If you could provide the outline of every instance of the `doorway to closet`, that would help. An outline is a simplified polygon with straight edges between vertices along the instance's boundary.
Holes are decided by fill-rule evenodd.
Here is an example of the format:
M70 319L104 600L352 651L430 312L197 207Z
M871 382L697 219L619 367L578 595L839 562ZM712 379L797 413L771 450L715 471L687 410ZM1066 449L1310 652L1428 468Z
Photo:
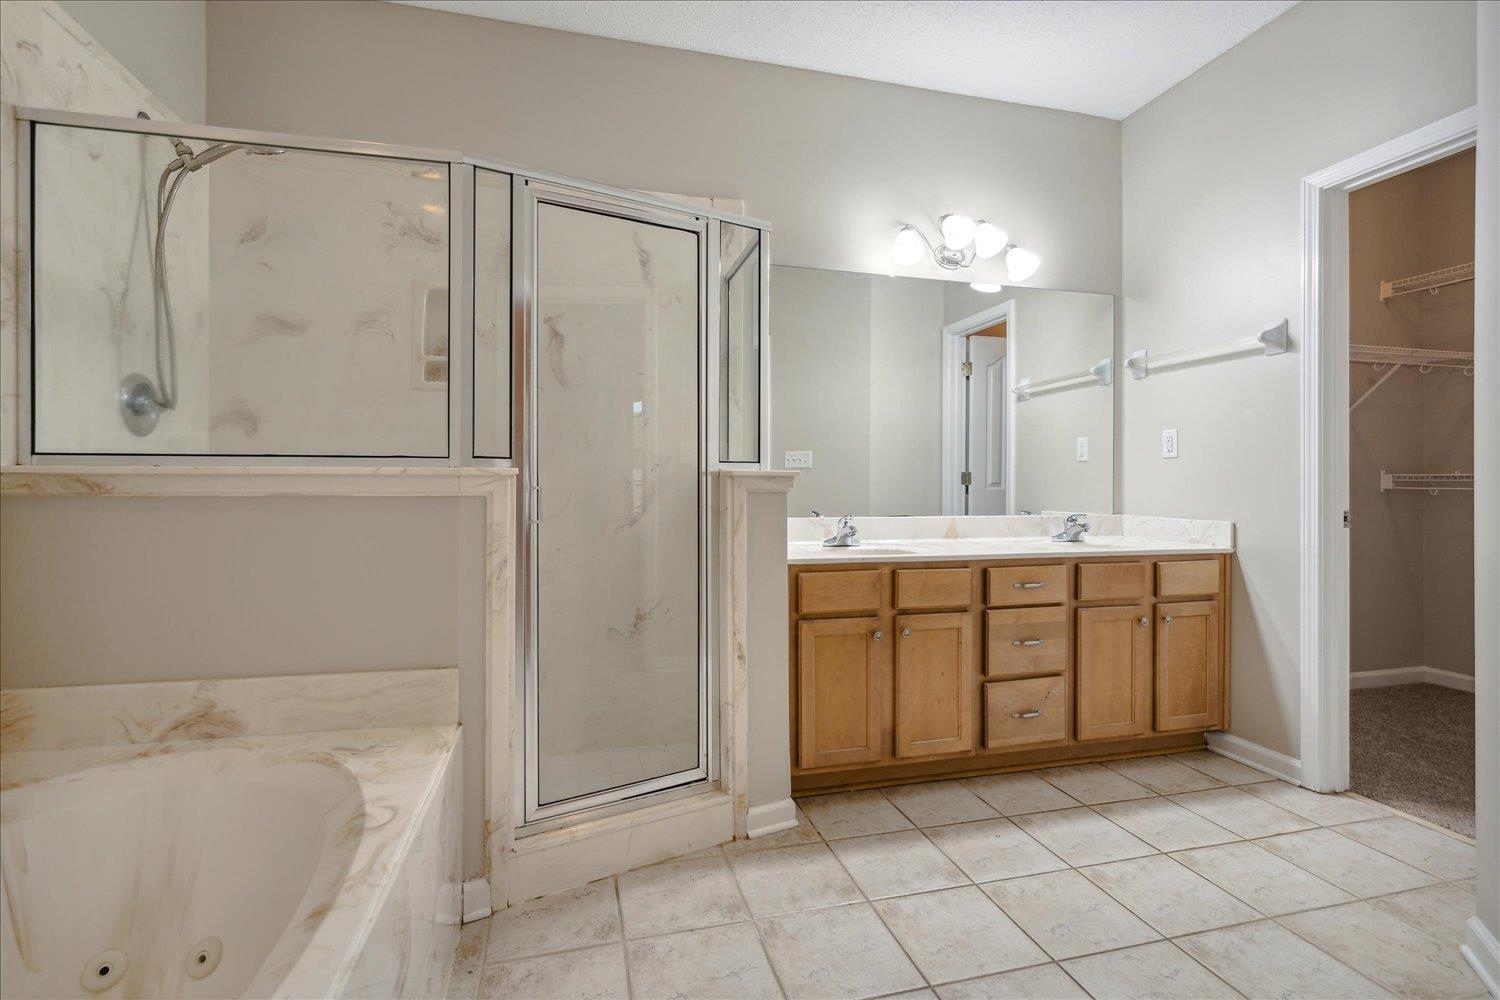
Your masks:
M1467 149L1354 190L1348 196L1348 263L1349 789L1463 835L1474 836L1474 592L1473 499L1474 203L1475 151Z

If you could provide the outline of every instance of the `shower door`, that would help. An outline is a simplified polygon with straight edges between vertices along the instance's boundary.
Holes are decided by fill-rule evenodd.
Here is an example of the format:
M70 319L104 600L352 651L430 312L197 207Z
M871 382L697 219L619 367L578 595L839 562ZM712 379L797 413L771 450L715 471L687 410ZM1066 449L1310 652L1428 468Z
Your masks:
M529 180L518 194L517 215L525 225L528 279L525 420L528 590L525 648L525 817L531 823L711 778L705 572L706 551L703 375L705 224L696 218Z

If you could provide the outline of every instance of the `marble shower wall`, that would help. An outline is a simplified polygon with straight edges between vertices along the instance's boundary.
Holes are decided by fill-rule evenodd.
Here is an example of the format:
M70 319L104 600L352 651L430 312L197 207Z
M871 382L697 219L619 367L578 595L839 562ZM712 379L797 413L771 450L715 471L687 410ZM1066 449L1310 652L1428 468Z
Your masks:
M474 342L474 415L475 455L503 459L511 456L511 340L508 326L511 315L511 175L476 167L474 194L475 209Z
M230 155L209 168L214 180L210 230L210 446L222 454L331 455L438 457L448 454L448 169L446 164L294 150L275 156Z
M47 189L61 194L43 207L39 245L58 266L38 274L39 288L49 273L58 283L45 315L49 361L38 374L41 410L54 419L39 423L40 446L107 451L139 442L125 429L114 408L120 379L131 370L153 374L149 219L154 213L155 180L171 153L165 140L54 130L53 141L37 150ZM18 216L18 125L11 109L22 106L132 117L142 111L159 121L177 118L53 2L19 3L8 0L0 8L0 175L0 417L0 462L13 463L25 384L15 378L21 298ZM179 239L170 259L182 328L180 368L185 389L204 380L190 377L203 362L204 344L198 339L206 302L205 254L207 185L186 185L172 222ZM157 433L184 451L198 446L206 431L206 397L186 391L179 411L165 418Z
M697 764L698 700L698 248L695 234L542 203L538 208L538 482L541 488L539 682L543 801L594 791L641 777L688 768Z

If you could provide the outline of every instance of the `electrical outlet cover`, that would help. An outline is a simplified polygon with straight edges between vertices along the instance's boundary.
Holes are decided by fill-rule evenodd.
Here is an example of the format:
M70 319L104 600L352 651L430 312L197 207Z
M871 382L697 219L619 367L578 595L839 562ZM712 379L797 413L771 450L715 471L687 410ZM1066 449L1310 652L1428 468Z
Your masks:
M1179 457L1179 441L1177 429L1163 429L1162 434L1162 457L1166 459L1175 459Z
M1088 448L1089 440L1087 436L1079 436L1076 440L1076 461L1081 462L1087 462L1089 459Z
M784 469L813 469L813 453L809 451L785 451L784 456Z

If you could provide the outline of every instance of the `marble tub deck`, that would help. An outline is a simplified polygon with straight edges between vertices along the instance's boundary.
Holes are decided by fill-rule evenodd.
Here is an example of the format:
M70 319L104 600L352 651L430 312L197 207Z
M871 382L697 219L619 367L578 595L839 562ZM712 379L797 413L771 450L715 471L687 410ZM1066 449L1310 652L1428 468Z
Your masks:
M753 841L741 841L520 904L463 929L449 997L992 997L1476 997L1485 991L1459 952L1465 920L1474 912L1472 844L1357 797L1312 793L1206 751L817 796L800 800L799 827Z
M243 753L245 768L299 761L343 771L358 784L366 819L344 878L321 889L315 908L324 911L320 920L294 923L279 940L246 994L303 997L337 995L349 982L376 927L394 877L415 841L454 759L461 731L456 724L81 747L70 749L12 750L0 757L0 790L10 792L38 785L89 781L101 770L168 755ZM6 803L5 822L23 821L12 801Z

